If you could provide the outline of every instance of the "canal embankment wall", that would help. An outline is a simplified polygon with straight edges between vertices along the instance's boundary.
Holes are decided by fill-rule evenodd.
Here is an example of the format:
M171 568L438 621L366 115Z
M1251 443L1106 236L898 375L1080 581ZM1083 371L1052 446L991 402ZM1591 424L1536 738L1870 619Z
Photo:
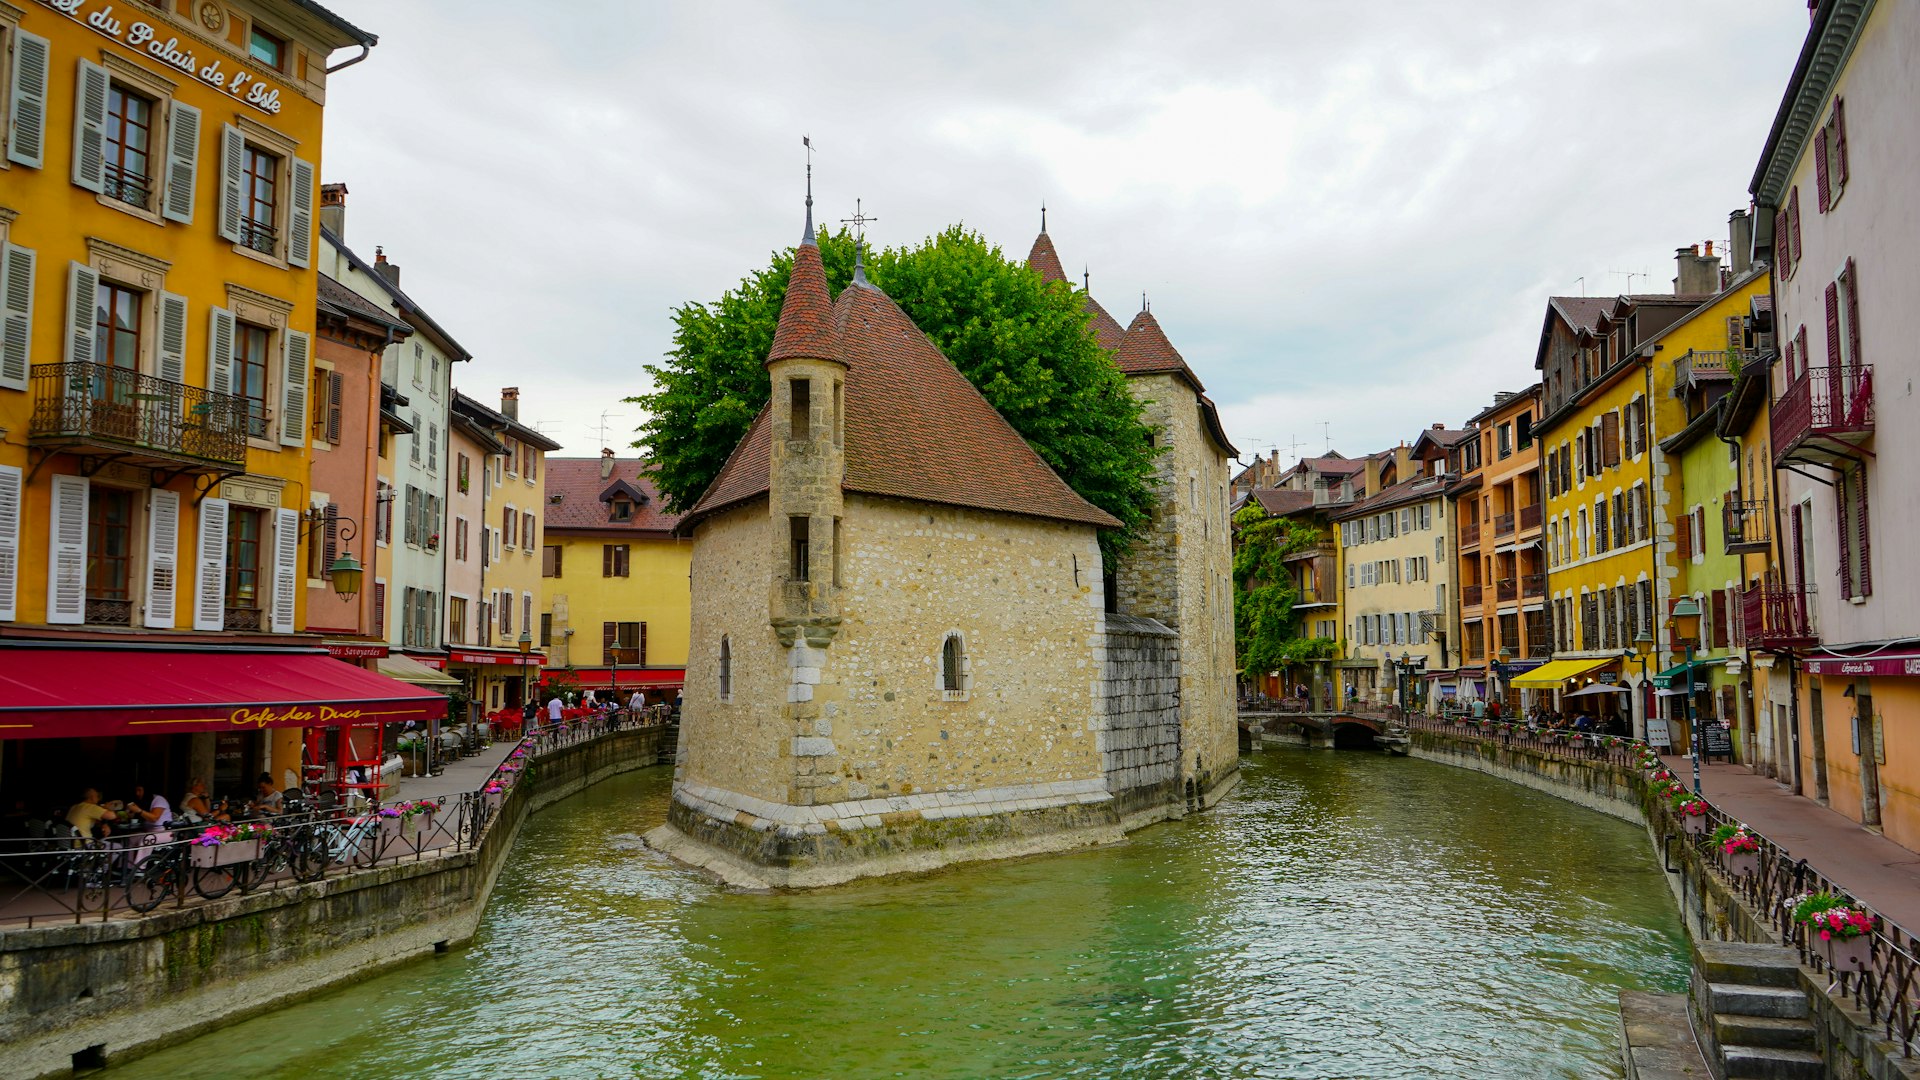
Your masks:
M1670 817L1659 807L1645 774L1633 764L1595 758L1577 758L1532 745L1509 743L1495 737L1464 736L1418 727L1410 732L1409 756L1482 773L1562 799L1643 827L1664 869L1699 967L1697 942L1728 941L1786 947L1766 914L1753 909L1728 883L1702 849L1677 837ZM1800 965L1800 980L1830 1077L1882 1080L1920 1080L1920 1058L1905 1057L1868 1013L1834 990L1831 976ZM1700 1024L1696 1015L1696 1031L1718 1080L1723 1080L1711 1024ZM1696 969L1696 990L1703 981Z
M0 1077L32 1078L70 1076L78 1063L116 1063L467 942L475 934L490 893L528 816L613 776L660 762L668 728L623 729L541 754L507 795L478 843L465 850L423 853L421 858L176 908L169 903L150 915L0 931Z

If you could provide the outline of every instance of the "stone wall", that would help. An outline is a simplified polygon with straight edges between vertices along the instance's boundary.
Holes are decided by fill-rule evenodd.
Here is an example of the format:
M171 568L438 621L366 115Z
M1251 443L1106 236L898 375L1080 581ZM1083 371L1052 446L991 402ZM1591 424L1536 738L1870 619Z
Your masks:
M619 732L541 756L527 779L515 787L478 847L284 888L161 910L152 915L0 932L0 1077L31 1078L69 1075L77 1055L95 1049L107 1062L119 1062L469 940L526 815L611 776L657 762L665 728L644 728Z
M1107 788L1119 804L1122 817L1179 808L1180 802L1181 725L1180 720L1181 662L1178 634L1156 621L1121 615L1108 615L1102 688L1106 723L1100 742Z

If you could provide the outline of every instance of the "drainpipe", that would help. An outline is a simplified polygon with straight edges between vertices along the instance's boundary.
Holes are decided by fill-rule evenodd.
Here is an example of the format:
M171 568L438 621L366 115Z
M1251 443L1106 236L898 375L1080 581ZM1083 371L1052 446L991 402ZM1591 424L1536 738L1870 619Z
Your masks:
M329 66L324 69L325 73L329 75L359 63L367 59L370 52L371 45L367 43L362 43L358 55L336 65Z

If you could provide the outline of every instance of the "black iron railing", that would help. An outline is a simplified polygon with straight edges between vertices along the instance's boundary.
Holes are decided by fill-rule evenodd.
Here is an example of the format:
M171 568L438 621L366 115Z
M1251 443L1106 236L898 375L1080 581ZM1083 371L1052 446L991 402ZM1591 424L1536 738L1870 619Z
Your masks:
M58 363L32 366L33 411L29 423L29 439L99 445L107 448L155 453L165 458L244 466L247 446L246 400L104 363Z

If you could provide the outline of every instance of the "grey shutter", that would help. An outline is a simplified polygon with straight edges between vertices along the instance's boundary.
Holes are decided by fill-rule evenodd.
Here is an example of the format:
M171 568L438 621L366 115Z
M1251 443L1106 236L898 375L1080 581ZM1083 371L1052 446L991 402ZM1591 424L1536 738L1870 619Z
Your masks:
M28 388L33 296L36 256L33 250L7 244L0 256L0 387L21 390Z
M180 502L178 493L162 489L152 489L149 495L148 517L149 529L147 556L148 566L148 583L144 625L149 628L172 629L176 625L179 509Z
M73 261L70 265L67 322L64 352L64 360L69 363L91 363L95 361L95 339L98 304L99 274L87 265Z
M193 628L198 631L221 631L224 627L224 596L229 503L226 499L206 498L200 503L200 519L197 540L195 612Z
M307 442L309 438L307 417L311 354L310 336L304 332L288 330L283 336L283 367L281 393L280 441L283 445L297 446Z
M291 509L279 509L274 512L273 568L271 630L275 633L293 633L296 625L296 607L299 576L298 553L300 513Z
M185 360L187 329L188 303L185 296L164 292L159 295L159 327L158 372L160 378L177 383L185 383Z
M233 395L233 351L236 334L236 323L233 314L224 308L216 307L210 309L209 353L208 362L208 387L214 394Z
M97 194L104 191L105 149L105 131L110 83L106 69L82 58L79 62L75 105L72 183Z
M48 39L16 29L12 34L13 50L7 133L7 159L14 163L38 169L44 165L45 128L51 48Z
M11 621L17 618L16 608L18 557L23 489L23 471L17 467L0 465L0 621Z
M291 266L306 267L310 264L314 225L315 172L313 163L294 157L290 169L291 185L288 233L287 261Z
M57 475L51 478L51 502L49 528L47 623L78 625L85 622L89 480L83 476Z
M240 129L232 124L223 125L221 145L221 187L218 220L218 232L221 237L235 243L240 243L242 238L243 190L243 165L245 153L245 141Z
M197 179L197 169L201 127L201 113L197 108L176 100L170 103L168 125L162 215L168 220L190 225L193 219Z

